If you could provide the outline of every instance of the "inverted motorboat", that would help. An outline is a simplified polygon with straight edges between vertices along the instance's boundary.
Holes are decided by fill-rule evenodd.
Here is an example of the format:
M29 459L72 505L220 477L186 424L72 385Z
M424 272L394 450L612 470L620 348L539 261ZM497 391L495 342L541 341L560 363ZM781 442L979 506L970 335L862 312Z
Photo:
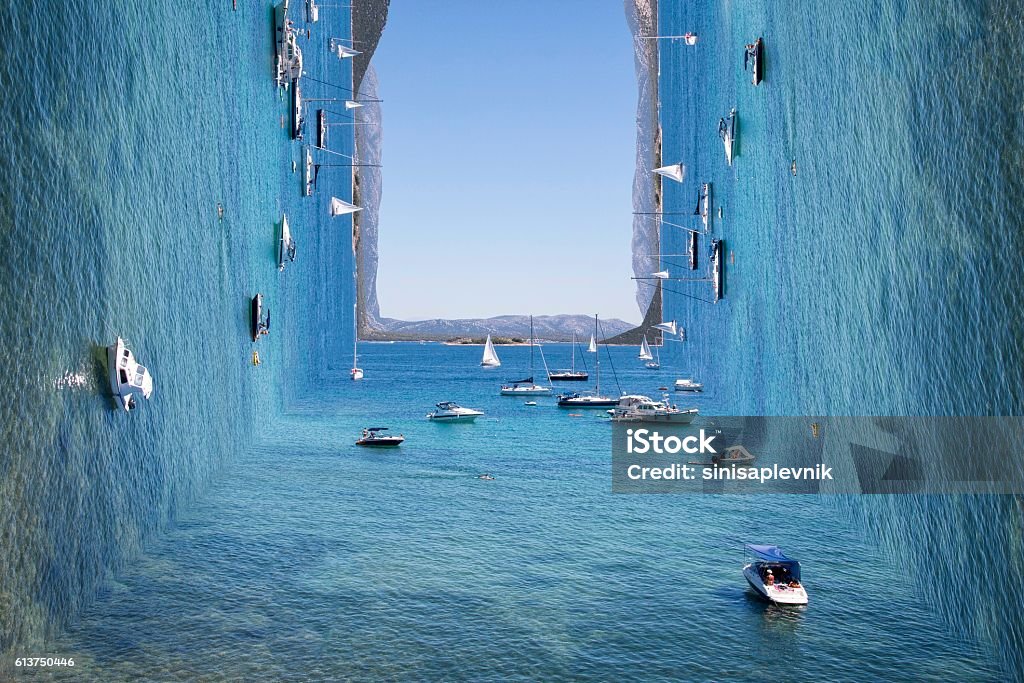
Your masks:
M138 364L122 338L118 337L115 343L107 347L108 369L111 389L118 407L126 411L132 411L136 406L135 396L140 395L147 400L151 397L153 390L153 384L152 377L145 366Z
M441 402L436 404L436 410L427 415L428 419L439 421L452 422L469 422L474 420L478 417L485 414L481 411L462 407L453 402Z
M681 409L665 400L657 401L643 395L625 395L620 398L616 407L609 411L612 422L674 424L689 424L698 415L698 409L694 408L686 409Z
M403 435L390 435L383 433L389 430L387 427L371 427L363 429L361 438L356 441L356 445L371 447L396 447L402 444L405 439Z
M745 548L753 555L754 559L743 567L743 574L751 588L761 597L775 604L784 605L807 605L808 595L800 580L800 563L786 556L778 546L746 544Z

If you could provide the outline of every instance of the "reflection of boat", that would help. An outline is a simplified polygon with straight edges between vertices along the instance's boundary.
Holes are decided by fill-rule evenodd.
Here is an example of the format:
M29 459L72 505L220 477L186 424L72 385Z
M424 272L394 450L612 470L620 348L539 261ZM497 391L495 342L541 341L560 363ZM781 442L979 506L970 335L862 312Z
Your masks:
M572 339L572 347L571 368L567 370L566 369L556 370L548 373L549 381L588 381L589 375L586 370L578 371L575 370L575 358L577 346L576 335L574 331Z
M483 412L467 408L464 408L452 402L443 402L436 404L436 410L426 416L432 420L451 422L455 422L459 421L466 422L475 420L478 417L484 415Z
M712 276L712 280L714 299L716 303L724 296L724 265L723 261L724 249L724 241L720 239L712 241L711 250Z
M722 455L716 454L711 456L711 464L717 466L738 466L751 465L757 458L741 445L727 447Z
M153 390L153 382L147 368L137 363L132 353L127 347L123 339L118 337L115 343L107 347L107 354L109 378L112 392L119 407L128 412L136 407L135 394L141 394L146 400L151 397Z
M263 314L263 295L260 292L251 299L251 335L254 342L258 341L261 335L269 334L270 326L270 312L267 308L265 318Z
M551 388L534 383L534 332L532 314L530 317L530 376L521 380L517 380L501 386L500 395L513 396L547 394L551 392ZM545 361L545 372L547 373Z
M723 142L728 165L732 164L734 153L734 144L736 136L737 118L737 110L733 107L728 117L720 119L719 130L719 134Z
M364 378L364 373L362 369L358 367L358 304L354 304L354 311L353 340L354 344L353 353L353 366L349 373L352 380L360 380Z
M746 70L749 61L752 63L752 84L756 86L763 80L763 41L760 36L754 43L746 46L744 58L744 69Z
M488 334L486 339L481 365L487 367L499 367L501 363L495 350L490 334Z
M385 427L371 427L363 430L361 438L356 441L356 445L372 447L395 447L400 445L405 440L402 434L395 436L382 434L389 429Z
M703 384L695 381L692 378L676 379L674 386L675 391L692 392L703 392Z
M627 395L620 398L616 407L609 412L612 420L618 422L676 424L689 424L698 413L698 408L680 409L666 401L656 401L646 396L640 395Z
M754 560L743 567L743 574L750 586L762 597L776 604L791 605L806 605L808 601L807 593L800 581L800 563L786 556L777 546L746 544L746 548L754 555Z
M600 391L600 353L596 358L596 381L594 391L585 393L577 392L566 393L558 396L558 406L570 408L594 408L614 406L618 404L618 399L603 396ZM598 330L598 320L595 314L595 335Z
M296 257L296 245L291 236L287 216L283 215L282 221L281 236L279 247L279 270L283 271L287 262L294 262Z

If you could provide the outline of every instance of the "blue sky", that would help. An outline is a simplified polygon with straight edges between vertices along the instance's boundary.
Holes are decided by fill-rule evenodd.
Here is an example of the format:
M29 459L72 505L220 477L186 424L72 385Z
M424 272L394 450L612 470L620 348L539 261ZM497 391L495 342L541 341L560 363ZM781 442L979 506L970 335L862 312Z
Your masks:
M383 193L380 214L380 257L378 287L382 315L406 319L524 314L593 313L639 322L631 273L632 176L634 171L636 90L632 45L621 0L488 2L394 0L373 64L378 72L383 103Z

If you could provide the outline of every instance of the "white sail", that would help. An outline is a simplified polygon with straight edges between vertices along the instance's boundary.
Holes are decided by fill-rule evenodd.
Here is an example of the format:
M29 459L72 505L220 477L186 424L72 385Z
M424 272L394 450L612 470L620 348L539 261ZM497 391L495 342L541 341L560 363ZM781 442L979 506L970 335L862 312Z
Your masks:
M653 273L653 277L659 279L665 279L669 278L669 271L661 271Z
M682 182L685 176L686 168L682 163L660 167L653 170L653 172L672 179L678 182Z
M653 355L647 341L646 336L644 336L640 349L639 353L638 358L642 360L653 360Z
M501 365L500 361L493 345L490 334L488 334L486 341L481 364L482 366L497 367Z
M339 59L351 58L357 55L361 54L361 52L344 46L339 43L336 47L336 52Z
M361 208L338 198L332 196L330 207L330 213L331 217L353 213L362 210Z
M347 110L358 108L363 106L363 104L359 102L350 100L346 100L344 105Z
M587 351L591 353L597 353L597 348L594 336L592 334L590 341Z
M675 321L669 321L654 325L655 329L661 330L671 335L677 335L677 325Z

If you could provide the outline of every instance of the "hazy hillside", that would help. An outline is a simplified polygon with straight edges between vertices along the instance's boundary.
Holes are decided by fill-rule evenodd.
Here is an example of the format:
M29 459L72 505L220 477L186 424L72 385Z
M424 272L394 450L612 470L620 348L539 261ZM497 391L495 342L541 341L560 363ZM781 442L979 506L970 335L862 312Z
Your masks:
M387 318L380 319L378 328L364 331L363 336L369 339L385 339L446 340L464 337L482 338L489 334L495 336L529 338L529 316L519 315L509 315L483 319L436 319L420 321L405 321ZM594 328L594 317L583 315L534 316L534 328L536 339L569 341L574 331L580 338L588 339ZM633 329L635 325L616 319L601 320L601 338L611 337Z

